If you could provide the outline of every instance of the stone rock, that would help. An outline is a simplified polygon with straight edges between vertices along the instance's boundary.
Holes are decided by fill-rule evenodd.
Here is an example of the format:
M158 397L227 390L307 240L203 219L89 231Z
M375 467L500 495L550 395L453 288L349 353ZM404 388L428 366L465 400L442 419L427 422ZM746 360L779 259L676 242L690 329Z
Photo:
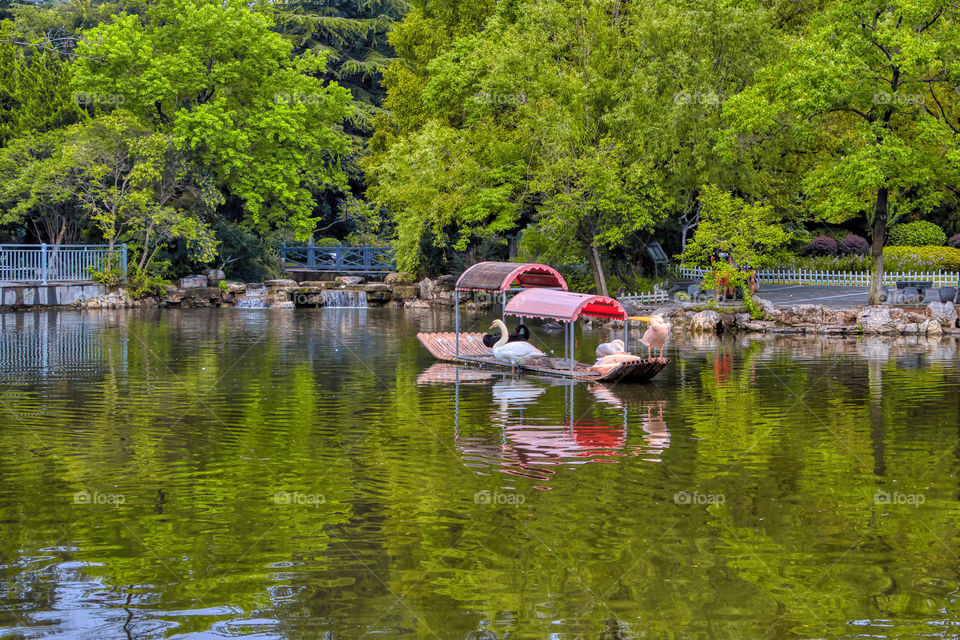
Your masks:
M452 275L442 275L437 277L435 283L437 288L442 291L452 291L455 287L457 278Z
M825 322L829 322L834 324L849 325L856 325L858 310L849 308L824 308Z
M930 319L920 326L920 331L928 336L941 336L943 333L943 329L940 322L935 319Z
M898 326L899 329L902 334L911 335L917 334L920 332L918 323L906 323Z
M743 327L751 321L751 317L749 313L739 313L734 316L735 323L737 327Z
M272 279L264 281L264 285L269 288L285 288L296 287L300 285L295 280L287 279Z
M780 320L786 324L792 325L811 324L820 324L824 322L825 316L823 305L805 304L796 304L780 310Z
M405 302L404 305L405 308L420 309L430 308L430 303L425 300L419 299L410 299Z
M327 281L323 281L310 280L306 281L301 281L299 284L304 287L310 287L320 289L330 288L334 283Z
M839 325L827 325L819 327L818 333L829 335L842 335L850 331L847 327Z
M223 271L219 269L209 268L211 269L206 269L201 272L204 276L208 279L209 283L214 285L221 281L226 279Z
M697 333L705 332L708 333L716 333L719 324L721 319L717 312L710 310L704 310L694 315L692 319L690 328L692 332Z
M736 328L736 324L734 315L727 313L723 313L720 317L720 329L722 333L730 333Z
M434 281L429 278L424 278L420 284L420 297L424 300L430 300L433 298L436 287Z
M359 285L364 283L364 278L357 276L339 276L335 278L335 282L340 285L345 286L354 286Z
M227 281L227 292L233 294L241 294L246 292L247 285L243 283L234 281Z
M324 289L322 287L308 286L304 286L301 282L301 285L290 290L290 293L296 295L312 295L321 293Z
M386 275L384 282L385 284L396 285L411 285L414 281L413 275L407 272L394 272Z
M758 332L765 332L774 330L776 327L776 322L765 320L751 320L751 321L744 323L742 327L744 330Z
M418 287L413 285L397 285L393 287L393 300L408 300L415 299L420 291Z
M926 315L933 318L939 323L941 327L952 328L954 327L958 318L958 313L954 303L950 302L940 303L942 302L932 302L927 305Z
M870 334L893 333L897 330L893 320L890 315L890 308L885 306L869 306L864 308L858 313L857 322L863 333Z
M187 289L204 287L208 287L208 278L204 275L193 275L180 278L176 281L176 286L181 289Z
M434 297L432 301L434 305L443 306L454 306L455 302L459 300L459 292L451 290L449 291L437 291L434 293Z
M294 302L287 300L277 300L275 301L271 301L268 305L270 309L294 309Z
M393 286L382 283L364 285L363 289L365 290L368 303L377 303L381 305L391 300L393 296Z
M766 299L759 296L754 295L752 298L755 303L763 310L766 315L776 315L778 311L777 307L770 301Z

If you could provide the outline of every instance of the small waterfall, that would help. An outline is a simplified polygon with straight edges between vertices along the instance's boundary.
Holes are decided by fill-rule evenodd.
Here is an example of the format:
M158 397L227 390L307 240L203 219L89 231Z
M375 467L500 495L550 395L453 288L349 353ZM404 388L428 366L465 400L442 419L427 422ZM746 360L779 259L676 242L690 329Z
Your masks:
M268 289L263 288L259 289L248 289L245 294L237 296L236 305L237 308L252 309L264 309L268 308Z
M349 291L336 289L322 291L323 305L326 308L368 308L366 293L361 291Z

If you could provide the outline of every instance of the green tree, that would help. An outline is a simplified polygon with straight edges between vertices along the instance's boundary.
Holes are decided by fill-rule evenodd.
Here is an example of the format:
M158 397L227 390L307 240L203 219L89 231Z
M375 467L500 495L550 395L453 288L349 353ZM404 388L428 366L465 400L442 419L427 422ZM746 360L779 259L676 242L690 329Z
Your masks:
M388 41L387 35L394 22L401 19L408 9L407 3L399 0L378 0L371 2L356 0L290 0L277 5L277 20L281 33L293 36L298 51L322 51L327 55L328 65L324 75L328 80L334 80L352 92L354 98L362 107L354 116L364 131L366 123L386 96L381 84L382 73L393 60L393 50Z
M339 125L350 112L350 93L335 83L325 84L315 77L324 70L325 56L308 53L292 59L290 42L271 30L274 22L268 9L257 9L239 0L163 0L149 7L145 15L119 15L113 23L88 30L76 51L84 57L75 62L77 90L110 107L121 104L174 142L200 170L207 172L228 198L236 198L243 206L245 224L262 232L279 227L293 229L300 239L309 237L316 223L316 200L327 188L344 189L346 180L338 159L349 150L349 144Z
M21 38L14 29L12 22L6 21L0 23L0 148L13 137L29 131L44 131L75 122L79 119L80 112L71 90L69 69L57 54L45 49L18 44Z
M9 181L8 194L16 201L6 222L15 222L14 216L27 216L34 208L61 208L73 213L73 217L60 213L58 244L71 226L89 220L99 231L111 247L118 242L129 242L140 255L136 266L146 271L161 246L173 240L185 241L200 261L212 259L216 248L211 234L199 215L205 204L201 190L194 188L169 136L153 132L126 110L119 110L30 141L19 140L0 156L0 172Z
M749 264L756 267L766 264L775 253L790 242L791 234L784 229L776 212L771 206L758 203L747 203L743 200L719 189L713 185L705 185L701 191L701 221L691 241L680 258L688 264L710 265L710 260L719 250L728 253L738 265Z
M759 72L756 83L728 103L728 116L741 138L725 141L728 149L739 142L747 146L775 139L788 140L787 148L806 159L802 177L803 198L810 213L823 221L840 222L865 214L872 230L870 304L879 304L883 272L882 252L888 225L906 213L927 213L935 206L956 197L959 172L957 141L957 91L960 82L951 67L960 50L956 6L937 0L916 0L879 3L859 1L830 3L812 17L797 36L789 38L785 55Z
M372 156L367 165L371 198L386 205L397 222L401 253L416 251L427 227L441 244L444 238L430 221L440 220L439 211L449 211L442 223L465 232L478 228L465 218L458 228L456 216L466 202L431 193L421 206L402 206L387 195L405 190L401 182L426 172L422 163L409 162L413 171L397 172L395 164L410 157L410 150L429 146L439 130L453 130L438 154L450 153L445 176L461 198L466 191L458 159L468 155L501 181L477 183L470 201L494 204L496 225L506 233L525 232L523 245L530 256L589 265L598 291L606 290L603 263L617 254L633 260L653 229L695 228L699 185L708 180L726 189L788 184L790 172L755 174L754 163L719 158L713 148L722 126L722 102L749 83L756 69L776 53L776 31L782 17L779 8L753 5L733 8L720 1L663 0L639 7L615 0L598 0L577 5L557 1L499 3L479 33L463 33L414 9L390 36L399 56L385 76L393 120L381 124L371 144ZM762 160L776 164L781 154L772 148ZM418 236L407 242L405 229Z

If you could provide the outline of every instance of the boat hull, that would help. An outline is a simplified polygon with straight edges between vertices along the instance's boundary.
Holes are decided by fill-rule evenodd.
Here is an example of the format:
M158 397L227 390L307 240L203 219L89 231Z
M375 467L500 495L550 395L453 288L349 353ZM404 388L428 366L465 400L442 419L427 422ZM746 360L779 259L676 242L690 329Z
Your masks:
M595 371L583 363L575 362L571 372L569 360L554 358L542 358L535 364L519 365L516 369L532 373L573 379L586 382L640 382L650 380L669 364L669 359L662 360L639 358L635 361L622 363L604 372ZM482 341L483 333L461 333L458 354L456 333L451 332L417 333L417 338L432 355L439 360L483 367L511 369L511 365L495 360L491 349L485 346Z

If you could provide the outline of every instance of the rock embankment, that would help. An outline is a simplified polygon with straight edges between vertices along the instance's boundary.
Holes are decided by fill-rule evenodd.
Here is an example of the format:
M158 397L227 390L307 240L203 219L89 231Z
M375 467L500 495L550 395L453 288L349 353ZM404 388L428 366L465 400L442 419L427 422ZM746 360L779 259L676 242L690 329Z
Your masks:
M482 307L493 303L491 298L455 292L455 276L442 276L417 282L409 273L390 273L380 282L369 282L361 276L340 276L330 280L297 281L290 279L271 279L258 284L226 280L223 271L209 268L202 273L181 278L168 285L162 295L149 295L140 299L133 299L126 287L116 287L108 295L76 302L75 308L128 308L157 306L188 308L239 306L251 308L282 308L340 306L400 307L413 308L452 307L456 300L466 307Z
M757 332L791 334L852 335L940 335L946 333L960 333L957 326L958 314L956 306L951 302L931 302L925 307L906 308L889 306L843 307L830 307L812 304L801 304L779 307L761 298L754 298L763 313L763 318L755 318L739 309L702 309L679 307L667 312L676 327L685 328L692 333Z

